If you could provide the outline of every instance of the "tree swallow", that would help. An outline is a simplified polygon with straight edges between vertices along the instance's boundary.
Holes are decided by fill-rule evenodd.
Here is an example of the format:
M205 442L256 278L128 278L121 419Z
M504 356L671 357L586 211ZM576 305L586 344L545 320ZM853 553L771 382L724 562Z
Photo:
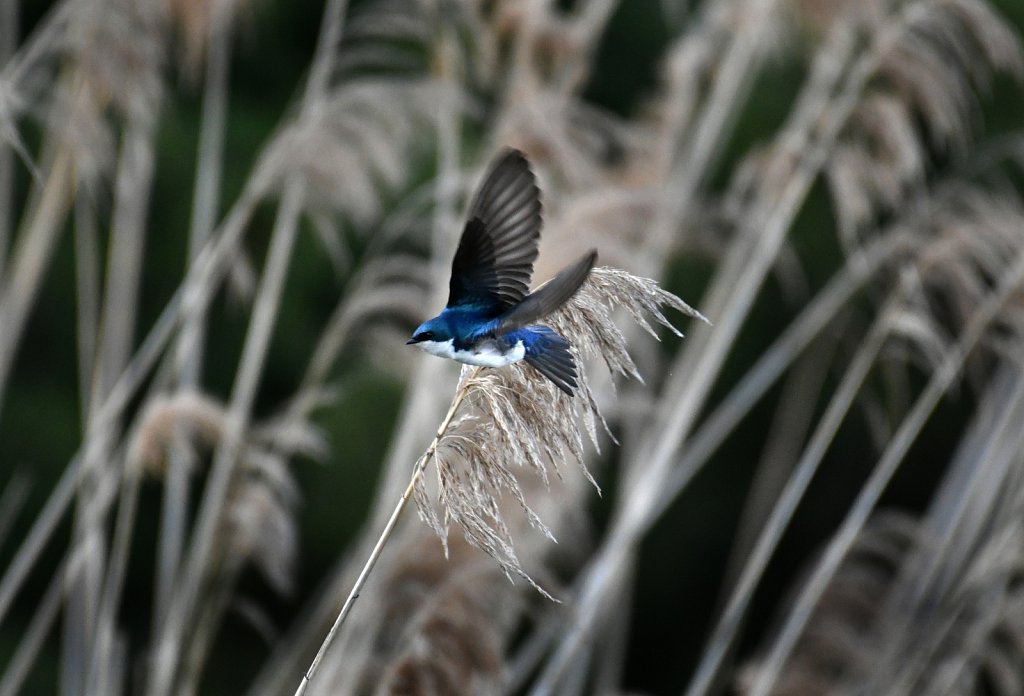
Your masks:
M524 360L571 397L578 386L576 365L568 341L549 327L535 323L559 308L577 292L590 273L598 254L594 249L533 293L528 293L542 225L540 193L525 156L517 150L509 150L493 165L469 207L468 219L453 261L447 305L440 314L419 326L407 342L435 355L475 366L500 367Z

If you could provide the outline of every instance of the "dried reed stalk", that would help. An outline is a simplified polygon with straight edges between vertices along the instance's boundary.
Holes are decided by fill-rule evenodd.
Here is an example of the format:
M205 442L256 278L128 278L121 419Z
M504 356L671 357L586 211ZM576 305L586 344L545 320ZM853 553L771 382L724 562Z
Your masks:
M304 694L341 625L349 613L369 577L394 529L405 506L413 495L423 473L434 457L440 441L466 396L466 373L464 372L445 418L443 419L433 440L419 460L415 464L412 476L387 522L335 620L295 693L296 696Z
M212 234L220 200L223 163L223 143L226 129L232 25L230 4L220 0L206 10L214 15L199 25L204 28L190 35L190 53L194 55L205 42L206 52L202 117L189 239L189 259L193 262ZM187 447L178 447L172 452L166 479L166 494L162 511L155 585L154 605L155 625L163 625L186 539L189 492ZM205 325L203 313L195 312L186 319L179 336L176 349L179 366L179 385L186 390L198 390L205 337ZM196 21L185 18L185 24ZM203 35L201 41L195 34Z
M882 492L938 402L960 372L967 357L1024 282L1024 253L1007 267L998 284L973 315L958 340L943 357L939 367L909 412L880 459L868 482L864 485L842 526L828 547L825 555L806 584L767 657L765 667L751 689L752 696L767 696L820 597L875 506Z

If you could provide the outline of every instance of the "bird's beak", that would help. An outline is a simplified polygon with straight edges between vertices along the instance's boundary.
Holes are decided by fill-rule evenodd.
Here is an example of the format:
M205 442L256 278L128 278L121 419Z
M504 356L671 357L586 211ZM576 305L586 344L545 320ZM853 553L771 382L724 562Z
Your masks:
M415 344L419 342L419 340L414 337L412 337L406 341L406 345L410 345Z

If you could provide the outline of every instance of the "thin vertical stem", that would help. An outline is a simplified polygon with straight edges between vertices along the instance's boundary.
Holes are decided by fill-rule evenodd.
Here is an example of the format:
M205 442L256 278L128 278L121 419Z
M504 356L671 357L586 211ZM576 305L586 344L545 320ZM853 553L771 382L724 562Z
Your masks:
M97 611L97 621L86 693L101 696L112 693L114 686L107 681L116 671L118 655L115 622L124 584L139 499L140 475L137 462L127 461L124 452L117 459L125 464L128 469L121 477L120 501L110 555Z
M0 279L0 340L0 414L2 412L8 379L22 331L59 237L70 200L72 180L72 165L70 153L62 148L55 156L36 206L26 216L27 221L18 236L8 268Z
M29 476L23 468L17 468L7 482L0 497L0 548L1 550L9 532L24 504L31 485Z
M12 234L14 190L14 151L4 140L0 138L0 275L2 275ZM19 26L19 0L0 0L0 65L6 65L15 52L17 45Z
M193 264L213 232L221 194L224 141L227 121L229 76L233 26L229 14L231 3L227 0L217 0L211 7L213 17L207 37L205 83L189 243L189 263ZM186 446L174 446L169 454L158 540L154 624L158 628L163 624L185 543L189 502L189 474L193 464L191 453ZM205 311L189 313L184 321L178 338L175 358L179 368L179 387L193 390L199 385L205 341ZM181 444L188 433L176 433L176 441Z
M42 648L47 636L57 617L64 599L63 584L64 569L62 565L55 572L27 629L19 639L17 648L0 680L0 696L15 696L21 692L22 686Z
M69 583L64 633L61 690L68 696L85 693L88 687L89 673L97 669L96 661L107 655L97 655L95 640L100 617L95 608L100 607L106 561L105 508L97 505L98 481L105 474L110 462L109 443L116 442L117 419L108 421L102 427L91 420L107 397L132 357L146 235L146 218L155 162L153 121L145 112L130 115L123 134L116 179L100 338L97 353L98 362L90 402L87 431L92 434L91 445L86 447L79 482L78 501L71 551L73 557L84 543L95 548L84 560L84 568Z
M77 197L74 206L74 221L77 321L77 349L79 380L79 399L83 429L87 427L89 418L91 393L96 360L99 320L100 275L99 242L95 211L87 197Z
M124 134L115 187L115 207L113 212L99 351L99 373L95 383L97 391L92 402L94 408L107 394L128 361L131 354L140 293L139 288L145 244L145 222L155 161L152 125L132 118Z
M188 624L192 619L210 561L228 493L237 473L237 465L266 357L299 227L299 219L305 199L305 183L300 179L294 178L285 184L261 281L245 341L222 436L197 516L191 549L180 575L177 591L169 604L166 625L160 629L154 662L146 692L154 696L167 696L173 687ZM328 86L333 67L333 55L341 35L347 0L332 0L326 7L313 65L304 95L300 118L307 116L315 109Z
M764 663L764 667L750 690L751 696L768 696L799 637L808 623L815 607L895 472L941 399L959 373L967 356L975 347L998 314L1024 281L1024 254L1020 254L1001 279L998 286L975 312L957 342L947 353L887 446L873 472L863 487L840 528L830 543L789 613Z
M693 678L686 692L686 696L695 696L708 693L731 647L754 595L755 590L797 507L850 408L853 404L890 331L896 297L889 307L880 312L872 330L860 346L800 458L782 493L774 505L731 593L725 609L717 623Z
M198 514L192 548L179 579L178 589L167 613L167 622L162 631L147 693L163 695L170 693L189 621L199 597L206 575L228 493L237 471L237 464L266 357L272 330L275 325L287 270L298 231L298 218L303 205L304 187L301 181L294 181L286 186L279 209L263 275L246 338L222 437Z

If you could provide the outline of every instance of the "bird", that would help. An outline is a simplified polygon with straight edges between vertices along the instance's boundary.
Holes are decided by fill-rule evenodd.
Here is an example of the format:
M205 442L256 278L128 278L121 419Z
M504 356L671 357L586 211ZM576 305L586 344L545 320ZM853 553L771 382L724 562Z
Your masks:
M452 264L447 304L439 315L421 324L406 342L434 355L471 365L498 368L523 360L571 398L578 388L578 372L569 341L551 328L539 322L570 300L588 278L597 258L597 250L592 250L532 293L528 292L538 248L542 223L540 192L526 156L518 150L508 148L491 166L469 205L466 222Z

